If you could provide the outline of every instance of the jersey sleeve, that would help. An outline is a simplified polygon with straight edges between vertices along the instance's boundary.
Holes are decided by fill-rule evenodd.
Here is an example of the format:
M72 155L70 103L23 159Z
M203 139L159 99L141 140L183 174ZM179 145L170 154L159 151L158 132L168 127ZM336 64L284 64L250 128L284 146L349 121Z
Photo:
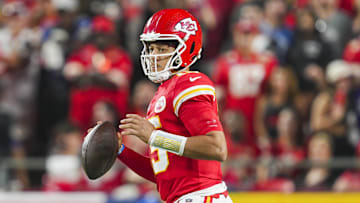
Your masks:
M197 96L190 99L185 102L182 106L179 112L179 117L183 123L185 127L190 133L193 136L200 135L204 135L212 131L224 131L218 117L216 106L214 108L213 102L210 101L211 97L204 95L200 95L202 96Z
M211 131L223 131L222 127L218 117L217 106L214 87L210 79L206 75L198 73L199 74L189 74L181 77L176 85L174 98L173 102L174 112L182 122L185 126L192 136L199 135L204 135Z
M152 182L156 183L156 181L154 173L151 164L150 158L144 156L139 154L136 152L126 147L125 147L121 154L118 157L119 161L120 160L132 170L139 175L144 178Z

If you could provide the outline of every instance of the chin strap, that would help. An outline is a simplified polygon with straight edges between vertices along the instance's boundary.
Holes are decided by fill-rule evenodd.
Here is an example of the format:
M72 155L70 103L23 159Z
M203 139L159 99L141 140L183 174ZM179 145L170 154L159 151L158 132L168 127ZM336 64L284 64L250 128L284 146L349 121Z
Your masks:
M156 73L158 74L154 75L149 74L148 77L152 82L156 83L160 83L170 78L171 74L172 73L168 70L169 71L165 71L161 73Z

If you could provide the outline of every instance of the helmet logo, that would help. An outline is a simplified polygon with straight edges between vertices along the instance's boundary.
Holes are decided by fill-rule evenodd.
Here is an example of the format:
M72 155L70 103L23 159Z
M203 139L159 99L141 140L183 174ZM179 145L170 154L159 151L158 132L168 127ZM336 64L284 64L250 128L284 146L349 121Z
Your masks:
M196 22L189 17L182 20L175 25L175 29L176 31L180 31L186 33L188 35L196 35L196 31L198 30Z

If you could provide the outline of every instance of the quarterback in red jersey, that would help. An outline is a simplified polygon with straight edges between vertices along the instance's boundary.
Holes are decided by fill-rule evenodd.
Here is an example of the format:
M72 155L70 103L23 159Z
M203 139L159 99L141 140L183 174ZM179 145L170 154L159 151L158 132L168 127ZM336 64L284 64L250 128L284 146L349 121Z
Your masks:
M122 120L120 125L118 158L129 167L141 176L155 183L162 199L168 203L181 203L190 202L195 203L212 202L231 203L232 201L228 195L226 186L222 179L222 175L220 162L227 158L227 152L226 143L222 127L218 117L214 86L210 79L202 73L189 71L189 67L200 57L202 42L202 32L198 21L187 11L180 9L165 9L154 14L147 22L140 39L144 46L141 55L142 66L145 74L152 82L161 83L149 106L146 118L133 114L129 114ZM121 137L131 135L136 136L150 145L150 157L143 156L121 144Z

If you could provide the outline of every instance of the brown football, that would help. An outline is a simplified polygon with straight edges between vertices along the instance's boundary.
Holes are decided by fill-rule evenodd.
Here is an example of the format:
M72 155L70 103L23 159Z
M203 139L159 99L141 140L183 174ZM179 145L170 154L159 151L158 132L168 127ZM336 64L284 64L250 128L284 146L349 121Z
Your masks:
M106 173L110 169L114 163L116 159L118 150L118 138L116 134L116 130L114 126L111 122L106 121L97 125L88 133L84 139L82 146L82 164L85 172L90 179L96 179L100 177Z

